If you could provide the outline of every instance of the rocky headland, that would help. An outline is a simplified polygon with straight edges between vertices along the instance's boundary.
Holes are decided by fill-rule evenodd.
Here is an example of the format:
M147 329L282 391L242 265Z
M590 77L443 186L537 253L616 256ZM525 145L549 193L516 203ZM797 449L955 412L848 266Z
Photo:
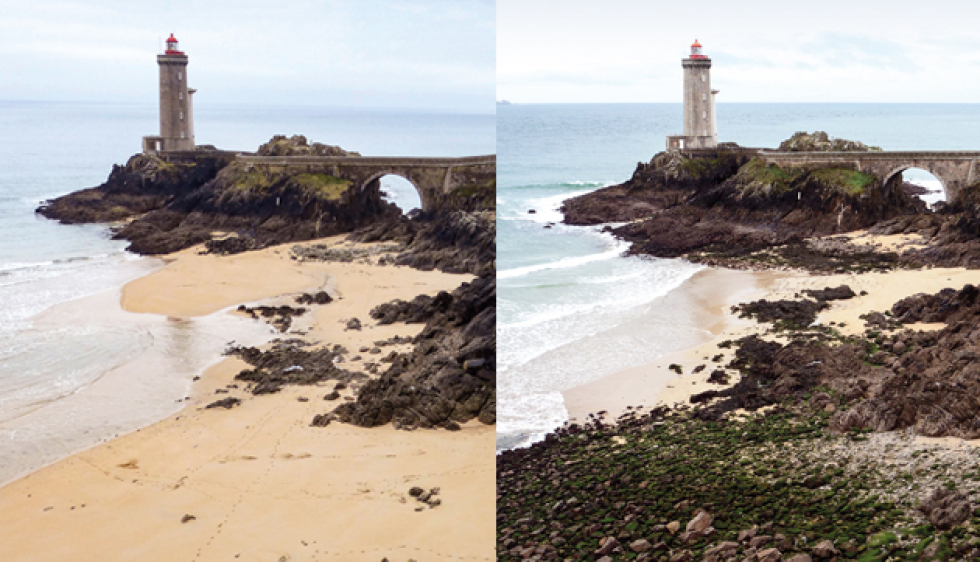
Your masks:
M687 356L688 361L659 365L690 385L682 403L644 408L641 399L622 412L602 412L566 426L530 448L503 452L498 458L498 551L503 559L684 560L965 560L980 557L980 515L976 449L951 439L980 439L980 333L976 329L980 300L969 270L980 268L979 184L931 213L898 178L883 185L879 178L849 169L784 169L765 165L753 150L731 147L709 154L662 153L638 167L630 181L565 201L563 209L568 224L627 223L607 228L632 244L630 254L686 259L699 263L782 274L782 293L733 306L730 314L751 324L736 337L719 338ZM797 134L779 147L784 151L869 151L877 148L817 135ZM932 288L915 294L912 285Z
M40 215L66 223L125 222L115 229L114 237L130 241L130 251L142 254L171 253L203 242L215 252L233 252L348 232L376 221L396 218L402 214L395 206L383 201L377 181L363 190L351 189L350 181L322 173L273 172L253 170L232 153L200 147L193 156L171 159L151 154L136 154L123 166L115 166L104 184L69 194L44 203L37 209ZM315 143L310 146L304 136L276 136L257 150L259 156L299 156L303 155L358 156L338 148Z

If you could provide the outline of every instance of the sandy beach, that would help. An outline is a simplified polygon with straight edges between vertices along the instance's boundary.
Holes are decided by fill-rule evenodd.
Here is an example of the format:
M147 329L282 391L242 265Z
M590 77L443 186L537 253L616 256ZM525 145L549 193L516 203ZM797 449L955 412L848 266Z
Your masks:
M897 270L881 273L826 275L779 271L750 272L710 268L699 273L667 297L684 302L690 314L694 314L701 326L713 334L711 340L699 346L662 356L649 363L624 370L590 383L563 392L570 422L583 422L588 415L605 411L603 418L609 421L626 411L628 406L649 408L659 405L687 404L691 395L710 390L718 390L726 386L706 382L712 370L730 361L732 350L717 348L720 342L764 332L766 328L753 320L739 319L729 308L735 304L764 298L769 300L792 299L803 290L849 285L855 293L868 293L848 300L833 301L831 308L819 314L818 322L822 324L833 322L842 334L858 334L864 331L864 321L858 317L869 312L887 310L898 300L919 293L935 293L947 287L959 290L966 284L980 284L980 271L957 268L930 268L918 270ZM884 245L910 242L881 236ZM929 325L915 324L915 329L939 329L943 324ZM737 373L730 371L730 386L738 382ZM678 375L669 366L681 365L682 374ZM692 371L699 365L707 366L697 374Z
M494 556L494 427L472 422L456 433L442 430L397 431L389 427L366 429L335 423L325 428L309 427L312 416L331 410L337 403L321 399L333 387L289 386L273 395L252 396L233 380L245 363L228 357L206 371L181 411L162 421L67 458L0 488L0 560L343 560L491 560ZM126 310L178 319L232 314L237 304L291 304L300 292L326 290L336 299L297 319L288 337L296 333L312 342L356 348L394 336L414 336L422 324L375 326L368 313L379 303L452 289L472 277L361 263L291 261L288 246L230 256L200 255L196 247L166 257L166 268L126 285L120 298ZM429 508L408 495L411 487L438 488L441 505ZM240 407L206 409L204 405L228 396L242 399ZM364 329L344 330L348 319L357 317ZM341 238L317 241L338 244Z

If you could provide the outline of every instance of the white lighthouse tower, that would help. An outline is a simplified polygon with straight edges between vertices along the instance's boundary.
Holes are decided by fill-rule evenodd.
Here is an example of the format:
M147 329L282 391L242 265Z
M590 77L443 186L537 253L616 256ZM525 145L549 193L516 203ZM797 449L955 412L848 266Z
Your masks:
M177 40L172 33L166 42L167 47L164 53L157 56L159 71L159 101L160 135L143 137L143 152L150 153L164 151L185 151L194 150L195 145L193 119L193 104L192 97L196 90L188 87L187 71L188 59L187 55L179 49Z
M691 55L681 61L684 72L683 119L683 135L667 136L667 150L711 149L717 147L717 124L715 112L715 100L718 90L712 90L710 77L711 59L703 54L701 44L696 40L691 46Z

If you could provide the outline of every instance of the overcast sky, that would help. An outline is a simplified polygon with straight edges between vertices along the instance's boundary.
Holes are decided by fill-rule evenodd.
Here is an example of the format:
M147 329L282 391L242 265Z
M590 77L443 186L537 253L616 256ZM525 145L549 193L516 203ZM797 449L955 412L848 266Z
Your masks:
M172 31L190 58L188 73L191 87L197 87L196 104L243 104L402 108L487 113L494 111L495 71L495 5L493 0L167 0L147 3L128 0L0 0L0 100L64 100L157 103L158 72L155 55L162 52L162 42Z
M974 1L846 0L796 2L761 0L724 1L596 0L497 0L497 98L518 102L680 102L682 90L681 58L686 57L695 38L704 45L704 53L713 59L712 86L721 90L718 102L980 102L980 35L975 32L980 19L980 3Z

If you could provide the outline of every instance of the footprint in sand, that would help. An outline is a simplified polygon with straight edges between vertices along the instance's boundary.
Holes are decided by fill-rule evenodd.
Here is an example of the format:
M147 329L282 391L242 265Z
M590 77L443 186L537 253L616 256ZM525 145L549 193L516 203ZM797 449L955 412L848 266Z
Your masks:
M296 455L289 453L285 453L281 455L280 454L280 458L285 459L303 459L310 458L313 456L309 453L301 453Z

